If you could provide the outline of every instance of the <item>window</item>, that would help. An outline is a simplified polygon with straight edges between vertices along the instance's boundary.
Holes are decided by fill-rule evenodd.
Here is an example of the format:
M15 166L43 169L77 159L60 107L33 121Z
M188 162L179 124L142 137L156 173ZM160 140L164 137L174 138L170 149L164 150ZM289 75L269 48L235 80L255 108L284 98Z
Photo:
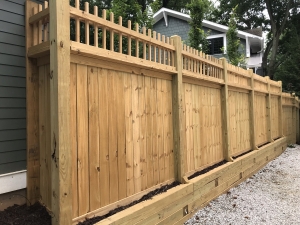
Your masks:
M216 38L208 39L209 45L209 54L212 55L217 54L221 54L223 53L222 50L223 46L224 48L223 43L223 37L218 37L220 38Z

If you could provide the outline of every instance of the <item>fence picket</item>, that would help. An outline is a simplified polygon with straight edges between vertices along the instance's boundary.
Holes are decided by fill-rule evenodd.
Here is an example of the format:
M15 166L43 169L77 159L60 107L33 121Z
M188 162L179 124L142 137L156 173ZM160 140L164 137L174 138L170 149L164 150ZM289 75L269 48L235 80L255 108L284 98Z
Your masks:
M96 23L94 25L94 46L98 48L98 27ZM98 16L98 6L94 6L94 15L97 16Z
M89 22L87 19L85 22L85 44L89 45L90 44L89 37ZM89 2L85 2L84 9L85 9L85 13L88 14L89 14Z
M102 48L105 49L106 49L106 43L107 33L107 29L104 27L102 27L102 34L103 32L102 37ZM106 19L106 15L107 17L106 12L106 11L104 8L102 11L102 17L105 21Z
M114 46L114 32L111 28L110 33L110 51L115 51ZM112 12L110 12L110 22L114 22L114 13Z

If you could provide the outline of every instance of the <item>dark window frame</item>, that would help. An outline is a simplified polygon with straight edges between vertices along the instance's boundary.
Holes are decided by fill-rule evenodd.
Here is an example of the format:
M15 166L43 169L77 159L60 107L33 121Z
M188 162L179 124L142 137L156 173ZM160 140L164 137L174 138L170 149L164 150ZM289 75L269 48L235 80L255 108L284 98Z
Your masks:
M213 38L207 39L209 43L209 53L207 53L211 55L218 54L222 54L223 52L222 53L222 49L224 46L224 37L215 37L217 38Z

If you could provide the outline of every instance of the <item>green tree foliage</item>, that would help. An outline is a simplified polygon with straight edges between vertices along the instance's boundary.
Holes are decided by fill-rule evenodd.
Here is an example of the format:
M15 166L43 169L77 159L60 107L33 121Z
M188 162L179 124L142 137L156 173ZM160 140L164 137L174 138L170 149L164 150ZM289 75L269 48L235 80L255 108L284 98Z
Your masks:
M266 5L269 17L270 17L270 25L271 29L268 35L268 42L265 51L263 60L263 64L264 74L269 76L272 80L274 75L276 71L276 61L278 58L277 56L279 48L279 43L280 39L288 27L289 23L292 22L292 17L296 16L299 9L300 1L298 0L265 0Z
M231 13L232 9L236 7L237 28L240 30L244 30L256 28L262 26L265 31L269 23L266 17L263 12L266 7L264 0L242 0L244 1L236 0L219 0L219 6L215 8L208 19L223 25L228 25L231 17Z
M232 11L231 16L229 22L229 28L226 34L227 40L227 55L230 63L236 66L244 67L245 65L245 56L242 50L241 52L240 50L242 47L240 40L237 35L238 34L237 30L237 26L236 21L237 21L235 12L237 8L236 6Z
M220 7L213 12L211 20L228 26L229 18L229 14L233 5L239 4L236 12L237 16L237 26L239 30L244 30L262 26L264 31L269 31L266 47L264 52L263 65L264 75L268 75L272 79L277 67L276 63L280 38L284 33L287 28L287 24L291 22L291 17L292 17L299 13L300 0L246 0L242 1L234 0L220 0ZM266 11L268 15L264 16L264 11Z
M279 49L279 53L277 57L277 68L275 74L275 80L282 80L283 90L287 92L294 93L298 96L300 96L300 63L299 65L300 59L300 27L299 22L297 26L293 24L290 25L288 30L285 33L280 42Z
M151 3L151 7L154 13L158 11L159 9L163 7L166 8L181 12L187 12L187 8L186 6L192 1L190 0L155 0Z
M207 35L202 28L202 22L204 18L204 16L209 7L209 3L208 0L192 0L190 4L187 4L187 8L190 12L191 21L190 24L189 38L189 42L190 46L200 51L202 51L206 53L208 52L208 46L209 44L206 38L208 36Z

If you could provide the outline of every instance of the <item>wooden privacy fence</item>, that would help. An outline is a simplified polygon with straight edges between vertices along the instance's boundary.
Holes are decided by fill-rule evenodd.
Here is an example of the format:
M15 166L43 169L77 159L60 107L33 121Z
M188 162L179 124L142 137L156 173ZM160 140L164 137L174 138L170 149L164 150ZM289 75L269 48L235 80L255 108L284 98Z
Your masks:
M189 182L187 177L196 172L223 161L234 162L238 156L254 150L262 150L266 144L278 145L275 140L280 139L279 144L281 146L286 135L288 144L299 141L299 100L290 94L282 93L282 84L254 74L251 70L245 70L228 64L225 59L217 59L182 44L180 37L176 36L169 38L133 24L129 21L125 28L120 17L117 24L112 12L108 21L105 9L99 18L97 6L91 14L87 2L84 9L79 9L79 1L75 0L75 7L69 5L69 1L64 0L42 5L27 1L26 9L27 89L27 147L28 151L27 182L28 197L31 202L39 199L54 213L53 224L67 224L74 223L95 215L103 215L118 206L128 204L154 189L177 180L183 183Z

